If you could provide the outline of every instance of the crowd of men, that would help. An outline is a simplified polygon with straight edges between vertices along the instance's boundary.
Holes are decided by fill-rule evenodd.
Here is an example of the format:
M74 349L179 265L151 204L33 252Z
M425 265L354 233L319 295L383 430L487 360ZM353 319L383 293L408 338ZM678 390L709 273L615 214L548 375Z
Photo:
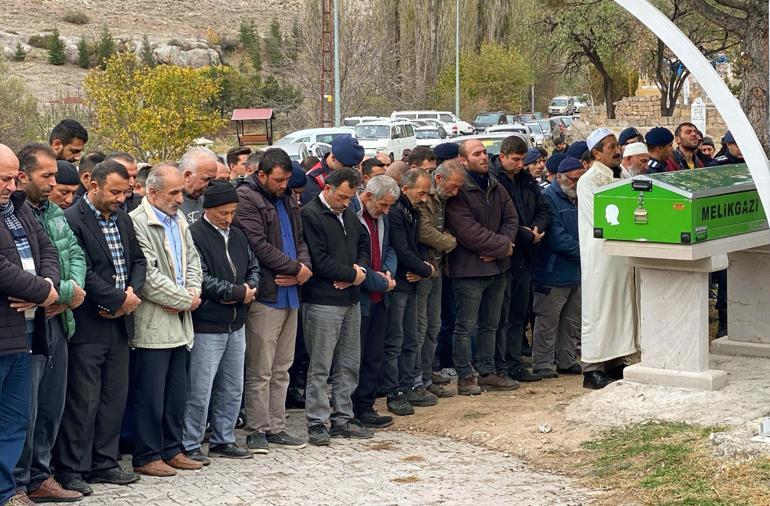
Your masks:
M383 154L368 158L353 136L336 137L327 156L294 163L282 149L233 148L224 159L206 148L192 148L178 161L147 166L126 153L84 153L89 133L74 120L64 120L52 130L48 144L30 143L15 153L0 143L0 406L0 505L73 501L92 493L92 483L131 484L146 476L166 477L207 466L212 458L247 459L276 447L328 446L333 438L368 438L394 421L374 408L377 397L385 397L388 412L402 417L452 396L516 390L522 383L582 373L584 388L601 388L618 379L637 346L634 275L621 259L605 255L593 234L593 193L602 186L640 174L742 162L740 150L728 131L719 150L689 122L674 131L655 127L644 135L630 127L617 136L603 127L569 146L562 141L550 156L515 134L503 140L493 157L480 139L415 149L398 162ZM286 432L286 407L305 407L308 440ZM718 273L720 332L726 331L725 276ZM132 471L120 467L121 453L132 454ZM245 446L236 444L235 427L246 429Z

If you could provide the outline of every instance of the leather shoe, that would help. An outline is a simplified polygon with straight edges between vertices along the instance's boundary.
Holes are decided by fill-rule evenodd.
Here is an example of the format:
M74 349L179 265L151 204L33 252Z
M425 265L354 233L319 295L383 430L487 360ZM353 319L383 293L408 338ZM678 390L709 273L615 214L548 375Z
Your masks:
M75 502L81 500L83 496L82 492L64 489L52 476L48 476L36 490L28 493L28 497L35 503L52 502Z
M622 364L615 367L606 370L605 373L608 376L616 380L620 380L623 379L623 372L627 364Z
M75 476L59 477L57 481L60 483L63 488L71 491L75 491L80 493L84 496L90 495L94 492L92 488L81 476L77 475Z
M158 459L158 460L150 462L142 466L134 467L134 472L148 476L161 477L167 477L174 476L177 474L174 469L163 462L162 460Z
M533 373L523 367L514 373L509 375L511 379L521 382L535 382L540 381L544 378L537 374Z
M584 378L583 387L596 390L601 389L612 383L616 380L608 375L601 371L593 371L584 373Z
M142 478L134 472L126 471L119 467L118 467L92 474L88 479L89 483L106 483L120 485L127 485L138 481Z
M557 368L557 373L561 374L572 375L578 375L583 373L582 368L579 363L576 363L567 368Z
M193 460L186 456L182 453L179 453L171 459L164 462L175 469L184 470L198 470L203 467L203 463Z
M203 454L200 448L196 448L198 449L187 451L186 456L191 459L201 463L205 466L210 465L211 461L207 456Z

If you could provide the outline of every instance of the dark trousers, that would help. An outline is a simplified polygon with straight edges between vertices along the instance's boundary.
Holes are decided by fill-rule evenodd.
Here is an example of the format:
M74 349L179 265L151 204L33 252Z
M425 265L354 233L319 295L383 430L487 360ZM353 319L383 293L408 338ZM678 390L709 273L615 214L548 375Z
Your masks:
M456 312L453 287L452 278L444 275L442 278L441 303L441 327L437 338L436 363L434 368L437 370L453 367L452 350L452 345L454 332Z
M507 274L508 280L504 296L500 324L496 336L495 359L495 368L496 372L507 374L514 374L526 366L522 363L522 346L525 326L528 321L531 293L531 272L528 266L521 264L510 269Z
M30 354L26 352L0 355L0 504L3 504L15 495L15 482L13 474L14 468L22 452L29 418L30 392L31 387L30 360Z
M132 358L135 362L134 392L135 396L136 430L136 443L132 463L134 467L140 467L157 460L169 460L183 451L182 445L185 406L187 397L189 352L185 345L169 349L158 349L138 348L134 350Z
M361 342L361 361L359 373L359 383L352 397L354 412L356 416L373 410L377 390L382 372L384 345L387 323L387 312L384 301L374 304L370 304L369 316L362 317L360 334ZM361 296L368 296L366 293Z
M54 452L55 470L58 481L67 481L75 476L83 476L87 478L89 474L102 472L118 467L119 441L122 417L125 408L128 384L129 349L123 321L115 321L111 330L98 341L85 343L70 343L66 403Z
M383 386L388 395L392 395L400 391L406 391L414 387L414 373L416 360L421 351L417 336L417 310L416 291L392 291L387 294L387 326L384 349L384 361L382 369Z
M55 317L47 320L46 324L49 328L50 344L49 356L35 355L31 356L31 390L30 417L24 449L14 471L17 490L34 491L52 474L51 461L53 446L57 436L65 402L68 360L68 346L60 318Z
M305 343L302 320L300 311L298 315L298 326L295 343L294 359L292 365L289 369L289 390L297 390L305 388L309 363L309 357Z

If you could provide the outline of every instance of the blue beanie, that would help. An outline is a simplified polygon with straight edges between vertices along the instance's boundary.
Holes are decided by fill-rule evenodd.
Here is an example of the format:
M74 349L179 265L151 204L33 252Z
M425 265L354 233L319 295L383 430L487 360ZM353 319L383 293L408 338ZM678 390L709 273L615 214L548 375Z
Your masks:
M564 173L583 168L582 162L574 157L567 156L563 159L559 165L558 169L558 173Z
M618 139L619 146L624 146L631 138L636 137L642 137L641 133L634 127L628 127L620 132Z
M529 148L523 159L523 164L528 165L537 162L542 156L539 150L534 148Z
M350 167L354 167L361 163L365 155L364 148L358 143L357 139L350 135L341 135L334 138L331 144L331 152L337 160L345 166Z
M645 136L645 141L648 146L659 147L666 146L674 141L674 135L667 128L661 127L656 127L649 130Z
M736 142L733 135L729 129L725 134L723 138L723 143L728 144L735 144Z
M291 189L304 187L306 183L306 175L302 170L300 164L296 161L292 161L292 174L288 183L288 187Z
M581 159L584 153L588 151L588 147L587 142L583 141L578 141L572 143L567 150L566 153L569 156L577 159Z
M550 174L557 173L560 163L569 156L565 153L554 153L546 162L546 168Z
M459 144L452 142L447 142L436 145L433 149L434 154L437 160L437 165L444 161L456 158L459 156Z
M55 178L56 184L69 185L80 185L80 180L78 171L71 162L64 160L57 160L57 172Z

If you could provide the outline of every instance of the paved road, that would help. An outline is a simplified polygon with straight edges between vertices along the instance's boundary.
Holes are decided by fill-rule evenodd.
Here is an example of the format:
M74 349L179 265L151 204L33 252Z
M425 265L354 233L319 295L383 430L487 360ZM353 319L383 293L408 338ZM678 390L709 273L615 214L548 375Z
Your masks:
M470 504L571 505L588 504L594 495L564 476L532 471L516 459L466 443L438 437L384 431L377 433L373 439L360 441L334 438L330 447L308 447L302 450L271 449L269 455L260 455L250 460L213 459L212 464L200 471L182 472L171 478L144 477L136 485L124 486L94 485L95 494L80 503L86 505L107 504L113 506L199 504L261 505L412 504ZM296 434L302 431L302 411L291 411L290 428ZM124 460L123 465L129 469L130 461ZM240 443L246 436L240 432Z

